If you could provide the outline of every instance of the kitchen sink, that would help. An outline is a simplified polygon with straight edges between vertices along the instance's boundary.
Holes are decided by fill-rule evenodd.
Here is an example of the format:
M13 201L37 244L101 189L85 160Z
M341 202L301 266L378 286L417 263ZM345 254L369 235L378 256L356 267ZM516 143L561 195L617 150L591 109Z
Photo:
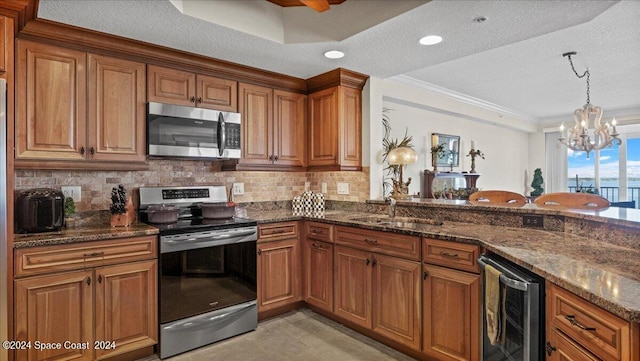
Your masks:
M381 216L370 216L350 219L353 221L389 227L409 228L413 228L417 226L424 225L442 225L443 222L430 219L417 218L407 217L393 217L385 216L379 215Z

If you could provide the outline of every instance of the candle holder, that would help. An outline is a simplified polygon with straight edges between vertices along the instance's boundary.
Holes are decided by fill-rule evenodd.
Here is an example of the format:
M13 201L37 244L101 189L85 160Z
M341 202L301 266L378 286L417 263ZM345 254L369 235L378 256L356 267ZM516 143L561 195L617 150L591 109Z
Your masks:
M431 149L432 164L433 168L433 172L436 173L438 172L437 166L437 162L438 158L443 158L445 155L444 147L444 143L441 143L436 146L432 146Z
M475 159L476 157L480 157L483 159L485 159L485 157L483 153L479 150L471 149L467 155L469 157L470 155L471 159L471 169L470 173L476 173L475 164Z

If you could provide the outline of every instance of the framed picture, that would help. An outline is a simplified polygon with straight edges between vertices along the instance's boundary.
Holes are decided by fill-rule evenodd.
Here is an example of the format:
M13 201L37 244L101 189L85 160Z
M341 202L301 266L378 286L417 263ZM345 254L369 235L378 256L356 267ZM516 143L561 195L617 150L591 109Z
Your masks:
M438 145L443 144L444 152L443 156L437 158L437 165L444 167L459 167L460 143L460 137L458 136L436 133L432 133L432 139L434 139L436 135L438 140Z

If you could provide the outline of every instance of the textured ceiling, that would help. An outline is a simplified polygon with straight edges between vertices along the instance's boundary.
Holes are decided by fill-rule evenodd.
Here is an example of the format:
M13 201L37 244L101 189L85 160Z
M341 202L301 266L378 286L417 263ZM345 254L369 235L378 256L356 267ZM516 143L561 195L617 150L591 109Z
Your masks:
M308 78L339 66L381 78L401 76L401 80L414 80L485 101L534 121L571 115L572 111L586 102L585 82L576 78L562 52L578 51L574 61L579 71L591 67L592 102L606 110L640 108L640 10L640 1L450 1L431 1L360 32L341 41L285 44L181 14L168 0L140 0L130 1L40 0L39 17L183 50L303 78ZM298 8L294 11L308 11L320 23L323 14L342 11L354 11L364 16L384 18L383 14L375 14L370 5L382 0L350 0L323 13L315 15L312 9ZM417 44L420 37L436 33L445 39L442 43L428 48ZM321 56L328 49L337 49L346 52L344 59L330 60ZM243 4L264 7L264 0L243 0ZM408 8L415 6L416 1L395 0L384 3L401 3ZM357 17L328 24L334 28L342 23L358 22ZM472 21L479 15L489 19L481 25ZM228 0L216 0L210 4L229 5ZM260 16L254 12L247 17L253 19Z

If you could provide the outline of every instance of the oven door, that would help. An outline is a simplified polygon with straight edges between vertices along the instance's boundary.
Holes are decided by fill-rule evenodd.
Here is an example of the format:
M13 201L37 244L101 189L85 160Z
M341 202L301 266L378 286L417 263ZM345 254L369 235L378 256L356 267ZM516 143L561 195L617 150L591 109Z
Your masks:
M159 103L149 102L147 120L147 151L150 156L166 156L204 158L240 158L240 113L222 112L213 110Z
M504 315L506 319L503 323L504 327L502 340L492 346L487 335L486 312L484 298L486 291L483 286L483 361L536 361L545 359L542 350L544 342L544 280L537 276L504 259L494 255L480 257L478 263L483 269L486 264L491 265L502 273L500 277L500 293L505 295L504 301Z
M256 300L256 227L243 227L227 230L169 236L161 236L160 281L160 323L164 324L232 306Z

